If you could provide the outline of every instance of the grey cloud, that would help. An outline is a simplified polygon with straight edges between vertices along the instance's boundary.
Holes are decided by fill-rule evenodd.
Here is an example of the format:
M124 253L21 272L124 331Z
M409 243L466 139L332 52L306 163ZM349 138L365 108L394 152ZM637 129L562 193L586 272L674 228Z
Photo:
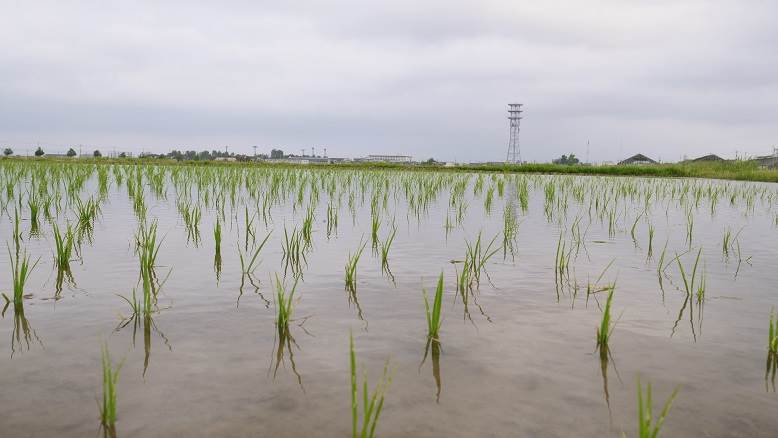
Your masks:
M226 2L215 4L188 2L14 2L4 6L0 29L0 141L101 144L121 147L166 150L172 147L229 144L236 148L287 146L290 150L325 144L333 155L358 155L386 151L461 160L502 160L507 136L504 104L517 100L527 104L521 140L525 159L544 161L569 151L584 156L586 140L591 140L591 159L616 161L621 155L644 148L662 155L747 152L762 153L778 142L774 122L778 113L778 31L769 20L778 15L778 5L764 1L572 1L520 2L502 1L360 2L344 0L329 2Z

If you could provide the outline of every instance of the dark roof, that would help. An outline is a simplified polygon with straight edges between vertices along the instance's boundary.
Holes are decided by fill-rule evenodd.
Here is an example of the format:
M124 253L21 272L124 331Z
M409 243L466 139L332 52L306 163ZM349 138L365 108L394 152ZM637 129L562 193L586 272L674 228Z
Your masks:
M653 160L642 154L637 154L619 162L618 165L633 164L643 164L647 163L656 164L656 161Z
M696 162L717 161L724 161L724 159L714 154L709 154L691 160L689 161Z

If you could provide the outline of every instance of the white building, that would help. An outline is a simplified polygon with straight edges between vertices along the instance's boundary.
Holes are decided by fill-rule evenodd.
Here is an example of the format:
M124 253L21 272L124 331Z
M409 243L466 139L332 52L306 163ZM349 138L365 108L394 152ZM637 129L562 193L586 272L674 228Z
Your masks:
M413 157L404 155L369 155L363 158L362 161L373 162L381 162L404 163L409 163L413 162Z

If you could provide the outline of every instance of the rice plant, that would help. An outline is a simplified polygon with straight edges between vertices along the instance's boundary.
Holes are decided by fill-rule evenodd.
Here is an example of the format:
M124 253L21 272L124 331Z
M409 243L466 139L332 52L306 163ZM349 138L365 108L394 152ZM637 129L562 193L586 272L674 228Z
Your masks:
M366 241L365 243L360 242L359 246L356 252L352 254L350 253L347 261L345 267L345 289L353 293L356 291L356 277L357 267L359 260L366 245Z
M37 265L39 261L39 259L31 265L30 262L30 258L26 251L26 249L22 255L13 255L10 250L8 247L8 252L12 271L13 299L10 299L7 295L3 294L6 301L16 304L21 304L23 300L25 286L30 277L31 273Z
M699 284L696 284L699 263L702 252L702 247L698 251L698 252L689 277L681 262L680 256L676 256L676 260L678 265L679 271L682 277L685 292L688 296L692 296L696 291L699 301L704 297L705 289L705 283L704 272L702 276L702 279ZM695 284L697 287L695 290Z
M765 378L766 382L770 377L773 387L773 391L775 391L775 381L776 373L778 370L778 315L776 315L775 310L771 308L768 335L768 348L766 365Z
M283 284L276 273L276 308L277 312L276 323L279 333L283 332L288 333L289 329L288 325L291 320L294 308L294 296L298 282L297 278L290 292L287 294Z
M381 223L381 217L377 214L371 215L371 243L373 250L377 250L379 242L379 238L378 236Z
M638 397L638 436L641 438L657 438L664 423L665 419L680 388L676 387L664 405L661 412L655 420L653 416L651 385L649 382L646 386L645 399L644 398L643 388L638 377L637 383L638 387L637 395Z
M655 231L653 224L649 223L648 230L648 236L649 238L647 254L647 259L652 259L653 255L653 243Z
M123 361L114 366L110 356L110 353L106 344L103 344L101 351L102 381L102 404L100 408L101 424L111 437L115 435L115 425L117 418L117 394L116 387Z
M503 217L503 257L506 258L509 251L513 258L515 256L516 242L518 230L518 223L514 206L511 204L506 204L504 208Z
M443 290L444 286L443 281L443 275L442 271L439 277L432 306L430 306L428 295L426 289L423 289L423 294L428 332L427 337L432 340L439 340L439 330L442 324L441 317L441 310Z
M221 221L217 219L216 223L215 223L213 232L215 245L215 253L220 256L221 252L222 230Z
M240 262L243 275L251 275L254 271L258 265L258 258L261 251L267 242L272 233L272 230L255 249L254 247L253 252L250 258L248 257L248 253L245 254L238 248Z
M284 239L282 242L282 252L283 250L282 261L284 264L285 276L288 269L291 270L294 276L298 277L302 276L303 266L307 264L306 251L303 241L303 237L302 232L295 227L290 234L285 226L284 231Z
M466 259L471 260L469 266L471 270L471 275L477 286L480 285L481 273L486 271L485 270L486 263L502 248L498 247L494 248L494 244L498 236L499 235L495 235L488 244L484 246L482 242L482 233L479 231L475 243L472 243L466 240Z
M162 239L157 243L157 234L158 222L155 220L148 224L140 223L135 235L136 251L139 257L140 271L141 278L145 280L152 281L156 279L156 275L155 271L157 255L162 244Z
M609 289L605 307L603 311L600 324L597 330L596 337L597 343L596 347L601 356L606 356L609 351L608 343L615 325L612 321L611 310L612 302L615 289L615 286Z
M374 437L378 422L383 409L385 394L391 379L389 375L388 362L385 364L382 377L376 384L372 392L369 392L367 371L363 372L362 393L362 411L360 416L358 397L358 393L359 383L357 374L356 355L354 348L353 336L350 332L349 343L349 355L351 387L352 438L370 438Z
M298 384L302 385L302 378L297 369L296 364L294 359L293 346L298 346L289 328L289 324L292 320L292 316L294 311L294 297L299 278L296 278L290 292L287 292L283 283L276 273L276 293L275 297L277 337L276 339L275 358L271 362L274 378L280 366L284 359L285 351L288 353L292 369L297 378ZM273 368L273 362L275 362L275 366Z
M304 249L308 249L312 248L312 238L313 224L315 219L314 210L313 206L309 206L306 211L306 214L303 220L301 231L302 236L304 244Z
M393 225L392 231L384 241L380 243L381 260L382 272L386 273L390 278L394 278L389 267L389 253L394 239L396 234L397 229Z
M64 236L63 236L56 223L52 224L55 247L54 261L55 265L59 271L70 272L70 263L72 256L72 252L74 247L75 237L72 227L68 223Z

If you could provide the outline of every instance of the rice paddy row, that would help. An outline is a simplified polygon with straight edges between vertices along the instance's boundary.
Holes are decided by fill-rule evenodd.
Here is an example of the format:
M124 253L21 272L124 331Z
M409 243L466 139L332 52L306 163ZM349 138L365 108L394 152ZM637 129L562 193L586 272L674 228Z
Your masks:
M274 274L277 351L274 373L295 344L292 329L298 284L304 284L309 259L320 241L338 240L343 214L356 226L358 209L369 208L369 239L361 238L345 259L343 280L348 302L354 304L360 321L366 317L359 302L360 261L369 242L381 274L393 283L398 273L390 269L398 222L417 223L440 219L441 238L448 239L451 229L462 228L473 208L486 217L502 214L502 231L485 236L481 228L464 241L465 255L451 259L451 268L442 265L433 296L422 291L420 313L426 320L424 363L430 350L440 399L439 367L446 275L452 277L452 297L463 302L462 317L473 322L468 305L474 303L489 322L486 310L477 302L482 284L492 282L487 267L501 256L504 263L514 263L521 252L521 225L529 215L531 193L542 192L543 219L557 231L555 260L547 265L554 273L557 302L567 295L574 306L578 291L586 288L586 301L606 295L594 341L606 374L610 352L609 346L618 318L613 317L614 306L619 306L615 280L602 282L611 265L605 267L594 282L579 283L575 268L580 258L588 257L592 229L604 231L610 241L626 235L657 272L657 286L664 296L666 283L685 299L675 327L687 308L697 310L699 325L708 287L707 258L719 252L723 261L736 267L734 277L752 260L740 245L745 228L727 224L722 230L720 243L700 242L695 223L706 218L715 218L719 204L725 202L745 217L768 214L778 228L778 190L767 185L706 181L500 174L423 173L374 170L106 165L8 161L0 164L0 215L7 217L11 235L7 247L12 279L3 312L13 303L16 330L29 339L30 329L24 315L25 288L44 254L28 254L28 242L53 238L52 265L57 274L52 297L60 300L63 287L77 283L71 263L84 263L84 248L93 244L103 207L114 193L128 198L138 227L132 240L138 261L138 279L130 297L121 296L132 312L119 325L153 324L152 317L161 312L157 297L173 267L164 275L158 275L160 252L164 253L165 236L159 236L155 206L172 201L182 224L177 230L194 250L205 246L200 230L206 222L213 222L213 270L217 283L223 274L223 256L226 226L239 238L234 246L240 265L241 294L246 280L259 291L256 269L273 263L261 257L269 242L277 242L283 252ZM369 391L367 375L359 386L354 339L350 337L352 436L374 436L392 375L388 364L373 391ZM113 365L106 346L102 347L103 399L100 411L101 425L113 435L117 416L117 381L121 364ZM648 385L644 404L642 387L638 384L639 436L656 436L676 394L672 394L656 421L651 416L651 389ZM774 384L778 357L778 323L771 312L765 381ZM664 213L666 230L680 218L682 240L656 234L660 214ZM279 209L290 204L296 220L276 219ZM666 241L658 260L654 260L655 241ZM326 234L316 228L317 222L326 223ZM361 416L357 395L362 386Z

